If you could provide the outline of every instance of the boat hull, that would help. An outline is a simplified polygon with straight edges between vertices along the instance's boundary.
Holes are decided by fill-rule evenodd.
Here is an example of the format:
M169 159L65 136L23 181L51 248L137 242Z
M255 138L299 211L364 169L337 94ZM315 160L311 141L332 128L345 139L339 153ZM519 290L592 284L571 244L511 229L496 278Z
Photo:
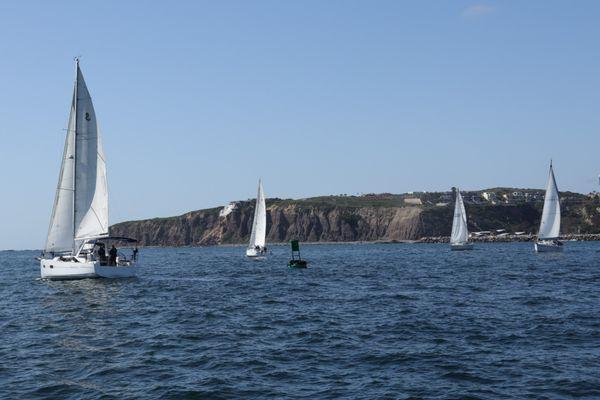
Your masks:
M469 243L464 243L466 244L451 244L451 250L454 251L464 251L473 250L474 247L473 244Z
M57 280L69 280L86 279L109 278L127 278L136 276L137 266L132 265L124 266L103 266L97 261L64 261L57 257L53 259L44 259L40 260L40 271L42 279Z
M41 277L45 279L58 280L68 280L81 279L98 278L98 277L95 271L95 264L98 262L85 262L63 261L57 258L52 259L42 259L40 262L40 269Z
M248 258L259 259L264 259L266 255L266 253L264 252L262 252L252 248L250 248L246 250L246 255Z
M534 245L535 252L562 252L564 247L562 244L558 244L555 242L536 242Z

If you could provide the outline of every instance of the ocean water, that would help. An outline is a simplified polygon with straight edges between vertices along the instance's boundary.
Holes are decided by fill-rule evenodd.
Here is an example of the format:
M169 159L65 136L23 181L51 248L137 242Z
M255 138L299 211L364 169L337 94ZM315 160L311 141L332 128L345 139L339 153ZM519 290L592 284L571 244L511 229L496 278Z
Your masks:
M245 260L242 247L213 248L143 249L139 278L124 280L92 280L56 282L40 281L34 252L0 252L0 398L69 399L268 399L291 398L324 399L430 399L526 399L600 398L600 243L567 243L564 254L533 254L531 243L479 244L473 252L450 252L447 245L400 244L380 245L303 245L303 257L311 262L306 270L287 269L288 247L272 246L273 254L264 262Z

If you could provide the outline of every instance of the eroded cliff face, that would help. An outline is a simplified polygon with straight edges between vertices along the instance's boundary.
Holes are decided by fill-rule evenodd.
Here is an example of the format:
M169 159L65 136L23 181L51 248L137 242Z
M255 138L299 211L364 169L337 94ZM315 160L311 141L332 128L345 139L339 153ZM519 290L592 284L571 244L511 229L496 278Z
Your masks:
M422 209L417 207L358 207L312 206L297 204L272 204L267 207L267 243L287 242L292 239L314 242L325 241L330 242L391 240L415 240L424 235L421 220ZM111 227L111 235L134 237L138 239L143 246L193 246L246 243L249 239L254 211L254 202L241 202L233 212L225 217L219 217L219 209L214 209L195 211L176 217L145 220L120 223Z
M352 206L289 200L268 200L267 205L267 243L286 242L293 239L312 242L385 241L418 240L424 237L448 236L451 229L453 205L437 207L399 206ZM111 234L137 238L142 246L197 246L248 243L254 211L254 200L237 203L237 208L225 217L219 217L219 208L191 212L180 216L120 223L111 227ZM508 232L523 231L529 233L537 232L541 215L541 205L522 204L518 206L484 205L466 207L470 231L504 229ZM562 205L562 233L600 233L600 207L597 203Z
M267 243L286 242L293 239L314 242L384 241L418 240L424 237L440 237L450 235L454 207L452 202L439 204L431 201L424 205L413 205L404 201L402 195L381 194L358 196L325 196L299 200L267 199ZM111 234L137 238L143 246L197 246L248 243L254 212L254 201L235 202L236 208L223 218L219 216L220 208L195 211L180 216L119 223L111 227ZM542 202L505 205L479 204L466 204L467 218L470 231L492 231L500 229L512 232L536 233L540 224ZM587 199L580 196L571 201L567 195L567 201L561 201L561 233L600 234L600 198Z

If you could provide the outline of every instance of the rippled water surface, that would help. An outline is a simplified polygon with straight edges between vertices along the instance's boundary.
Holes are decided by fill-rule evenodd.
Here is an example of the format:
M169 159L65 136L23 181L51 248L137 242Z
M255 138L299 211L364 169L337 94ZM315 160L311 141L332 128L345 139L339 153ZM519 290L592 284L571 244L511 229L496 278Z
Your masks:
M311 262L306 270L287 269L288 247L276 246L266 262L249 261L242 258L243 248L144 249L138 278L118 281L96 280L49 282L40 280L33 252L0 252L0 398L95 399L178 398L299 398L322 399L345 398L549 398L600 398L600 243L567 243L565 254L535 255L530 244L480 244L474 252L450 252L447 245L304 245L303 256Z

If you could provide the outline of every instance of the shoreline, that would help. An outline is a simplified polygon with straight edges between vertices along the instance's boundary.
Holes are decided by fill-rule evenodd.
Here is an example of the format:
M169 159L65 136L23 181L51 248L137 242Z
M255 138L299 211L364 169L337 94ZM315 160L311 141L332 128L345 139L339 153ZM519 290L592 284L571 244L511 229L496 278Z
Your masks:
M474 243L499 243L522 242L532 242L537 239L537 235L508 235L504 236L494 236L472 237L468 239ZM600 241L600 234L568 234L559 236L561 241ZM449 236L440 236L438 237L425 237L420 239L417 243L427 243L431 244L436 243L449 243Z
M423 237L419 239L411 240L385 240L363 241L333 241L301 242L302 245L358 245L381 244L432 244L449 243L449 236L437 236L433 237ZM474 243L500 243L523 242L532 242L536 240L537 235L509 235L505 236L495 236L473 237L469 240ZM162 246L158 245L146 246L137 246L141 249L164 248L187 248L234 247L246 247L247 243L229 244L204 245ZM560 241L600 241L600 234L567 234L560 237ZM0 252L11 252L24 251L39 252L42 250L36 249L2 249ZM276 242L269 243L267 247L274 246L289 246L289 242Z
M363 241L331 241L301 242L302 245L358 245L381 244L430 244L449 243L449 236L438 236L434 237L423 237L419 239L411 240L385 240ZM470 238L470 241L474 243L500 243L523 242L531 242L536 240L537 235L508 235L499 237L495 236L478 237ZM142 248L191 248L230 247L234 248L241 247L246 247L248 243L239 243L237 244L196 245L174 246L138 246ZM560 241L600 241L600 234L567 234L560 237ZM267 247L276 246L289 246L289 242L269 242Z

